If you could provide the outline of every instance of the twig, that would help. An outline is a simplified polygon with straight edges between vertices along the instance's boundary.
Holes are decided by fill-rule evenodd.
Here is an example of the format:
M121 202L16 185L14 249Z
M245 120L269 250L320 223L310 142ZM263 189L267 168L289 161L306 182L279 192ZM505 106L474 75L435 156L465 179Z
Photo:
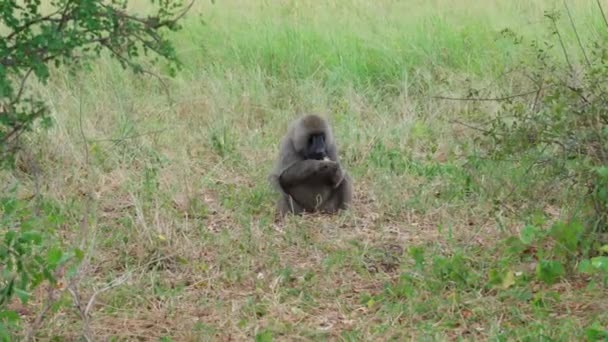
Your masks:
M85 162L88 166L89 162L88 142L83 126L83 121L82 100L82 91L83 87L82 84L79 88L79 128L81 136L83 140L84 146Z
M538 90L536 93L532 107L532 112L535 113L536 113L539 102L540 101L544 83L544 79L542 78L541 78L538 85Z
M89 300L86 307L84 311L84 314L88 316L91 309L94 304L95 300L98 295L115 287L117 287L123 284L131 277L131 273L129 272L122 275L118 278L113 280L104 287L94 292L90 299Z
M51 308L53 303L55 303L56 295L56 289L55 284L49 282L47 285L47 294L44 306L40 311L29 328L24 341L30 341L33 339L34 335L44 320L45 317ZM59 269L55 273L56 277L59 273Z
M159 75L151 71L144 69L140 70L146 74L150 75L156 78L159 82L164 91L168 101L170 105L173 105L175 102L172 97L171 95L170 88L163 78Z
M464 101L504 101L515 98L520 97L522 97L537 93L538 89L535 90L526 92L507 96L495 98L458 98L454 97L436 96L432 97L435 99L445 100Z
M5 38L5 41L9 41L20 33L31 27L32 25L40 23L46 21L52 20L52 17L61 12L63 12L62 11L61 7L60 9L45 16L38 18L30 20L22 25L18 27ZM66 7L68 6L66 3Z
M192 0L188 6L187 5L183 12L181 13L177 16L178 17L173 18L173 22L177 22L178 21L183 17L185 16L187 12L191 9L195 2L195 0Z
M22 95L23 91L25 87L25 84L30 75L33 71L33 70L31 67L25 74L20 83L20 85L19 90L17 94L9 104L10 107L12 107L18 102Z
M603 19L607 27L608 27L608 19L603 10L603 8L600 2L600 0L596 0L596 2L598 6Z
M131 15L107 5L101 3L101 6L110 11L116 16L121 18L138 22L144 25L146 29L157 29L164 26L170 26L174 24L187 14L194 4L195 0L192 0L188 6L179 14L175 17L168 20L160 21L154 17L146 19Z
M90 317L89 313L95 302L96 297L100 294L113 288L121 285L128 280L131 275L130 273L125 273L120 277L113 280L104 287L94 292L89 299L85 307L83 307L78 291L78 287L76 283L72 283L68 288L68 290L72 296L76 306L78 310L79 315L83 322L83 332L84 338L88 341L92 341L90 329Z
M491 133L491 131L472 125L462 122L456 119L453 119L448 122L458 124L471 129L485 133Z
M24 124L21 124L14 126L12 130L2 138L1 144L3 145L7 143L15 136L15 139L19 136L25 126ZM30 121L42 114L46 109L45 107L41 108L30 116Z
M555 32L558 37L558 40L562 49L565 58L571 72L575 71L574 70L573 66L570 60L565 44L557 25L555 17L551 16L548 16L551 21L553 24Z
M68 290L73 297L74 305L77 309L82 321L82 334L87 341L91 341L90 322L88 315L86 313L86 308L84 308L80 299L78 288L79 283L89 265L93 247L96 241L95 236L89 238L89 228L88 215L91 209L91 203L94 199L91 189L87 189L87 195L85 206L84 214L80 224L81 235L82 239L79 248L83 250L88 242L87 251L84 258L78 268L77 274L69 281ZM85 166L89 168L89 163L88 140L84 131L83 122L82 99L82 85L81 83L79 95L79 127L82 138L83 138L85 158Z
M588 58L585 50L577 30L570 10L568 6L566 1L564 0L563 3L566 9L569 19L570 22L574 32L577 39L577 41L582 51L584 57L589 68L590 66L591 68L591 64Z

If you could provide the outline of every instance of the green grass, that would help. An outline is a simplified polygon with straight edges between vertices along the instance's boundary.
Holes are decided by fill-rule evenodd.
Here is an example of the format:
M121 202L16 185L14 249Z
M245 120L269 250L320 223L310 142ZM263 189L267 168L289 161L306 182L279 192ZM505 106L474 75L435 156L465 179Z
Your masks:
M90 329L97 339L210 340L428 340L582 340L591 329L604 330L608 321L605 286L577 276L550 286L534 281L534 261L513 240L526 222L545 226L571 209L568 195L540 180L547 176L518 164L475 157L474 131L450 121L487 117L496 111L497 104L434 100L436 95L463 96L465 82L481 87L491 83L504 92L520 92L524 79L503 74L530 56L498 34L506 26L530 38L545 35L544 9L563 8L561 1L278 1L236 1L198 2L174 40L185 67L165 88L152 75L136 78L105 58L77 78L57 70L50 85L37 88L52 107L56 124L52 130L31 136L18 171L0 173L2 184L20 184L18 197L26 198L37 190L65 214L62 236L69 245L84 242L93 263L84 272L81 287L83 301L112 280L129 273L128 281L99 294L91 312ZM293 218L284 223L274 222L274 194L265 179L276 156L279 138L298 112L317 112L328 116L334 126L343 162L356 181L354 210L335 217ZM56 336L71 340L80 334L82 321L73 309L65 308L45 320L39 334L41 340ZM585 42L606 29L592 0L568 1ZM559 23L568 47L576 50L576 39L564 17ZM26 305L29 318L35 316L40 300ZM522 272L504 288L508 272Z

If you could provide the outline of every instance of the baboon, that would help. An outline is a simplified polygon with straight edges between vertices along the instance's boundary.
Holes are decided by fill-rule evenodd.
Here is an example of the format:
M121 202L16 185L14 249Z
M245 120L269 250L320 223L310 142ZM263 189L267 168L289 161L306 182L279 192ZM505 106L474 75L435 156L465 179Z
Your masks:
M290 126L280 143L278 159L274 168L269 177L272 184L280 193L277 205L277 213L283 218L287 213L300 214L307 212L335 213L340 210L345 210L350 206L352 199L352 180L340 165L337 146L334 140L331 128L327 120L315 114L309 114L296 119Z

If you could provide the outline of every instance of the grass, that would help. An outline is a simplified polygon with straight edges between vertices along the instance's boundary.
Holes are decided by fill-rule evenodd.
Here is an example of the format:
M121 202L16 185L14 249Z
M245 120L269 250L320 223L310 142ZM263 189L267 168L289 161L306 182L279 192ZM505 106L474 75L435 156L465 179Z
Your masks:
M507 238L517 236L526 222L548 223L563 216L570 207L567 194L534 179L543 178L519 164L472 158L476 132L451 121L488 116L497 109L497 104L438 100L432 96L461 96L464 81L481 87L492 83L510 94L522 90L522 80L502 74L529 56L497 33L508 26L529 38L544 34L543 10L563 6L553 1L328 1L235 1L199 2L174 40L186 68L166 82L170 96L155 77L136 78L105 58L77 78L57 70L50 85L37 88L53 108L54 129L31 136L17 171L0 173L3 184L20 184L18 197L26 198L39 190L45 199L62 210L66 221L60 233L68 245L84 244L92 262L83 272L82 300L121 276L126 281L98 295L89 320L92 334L100 340L371 340L582 340L590 329L605 329L608 319L608 301L602 285L576 277L549 286L527 279L534 271L534 260L509 256L518 245ZM356 183L354 210L339 216L291 218L284 223L274 222L274 194L265 180L276 155L280 136L298 112L318 112L329 117L334 127L343 161ZM43 341L55 336L71 341L81 334L82 321L72 308L66 308L46 319L38 335ZM568 2L585 41L604 30L594 2L579 0ZM510 271L525 274L504 287L492 285L493 275ZM567 46L576 48L576 41L566 21L561 22ZM22 307L26 321L36 315L38 301Z

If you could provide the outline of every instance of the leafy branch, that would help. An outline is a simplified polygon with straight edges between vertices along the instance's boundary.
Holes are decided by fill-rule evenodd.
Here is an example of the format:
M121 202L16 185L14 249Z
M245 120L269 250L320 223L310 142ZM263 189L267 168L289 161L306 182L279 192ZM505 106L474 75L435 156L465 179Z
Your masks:
M151 1L156 11L148 16L138 16L127 11L128 0L55 0L51 2L52 9L44 14L39 0L8 0L0 3L0 24L6 28L6 33L0 36L0 161L6 161L14 152L16 147L14 143L22 133L30 129L35 121L48 115L47 105L26 89L28 79L32 74L45 85L48 80L51 65L73 68L84 65L105 52L118 61L123 68L132 70L136 73L146 72L138 60L142 57L156 56L152 62L157 62L160 56L169 62L169 71L172 76L181 65L171 44L163 34L167 31L175 31L181 28L178 23L193 6L194 0L185 7L181 0Z

